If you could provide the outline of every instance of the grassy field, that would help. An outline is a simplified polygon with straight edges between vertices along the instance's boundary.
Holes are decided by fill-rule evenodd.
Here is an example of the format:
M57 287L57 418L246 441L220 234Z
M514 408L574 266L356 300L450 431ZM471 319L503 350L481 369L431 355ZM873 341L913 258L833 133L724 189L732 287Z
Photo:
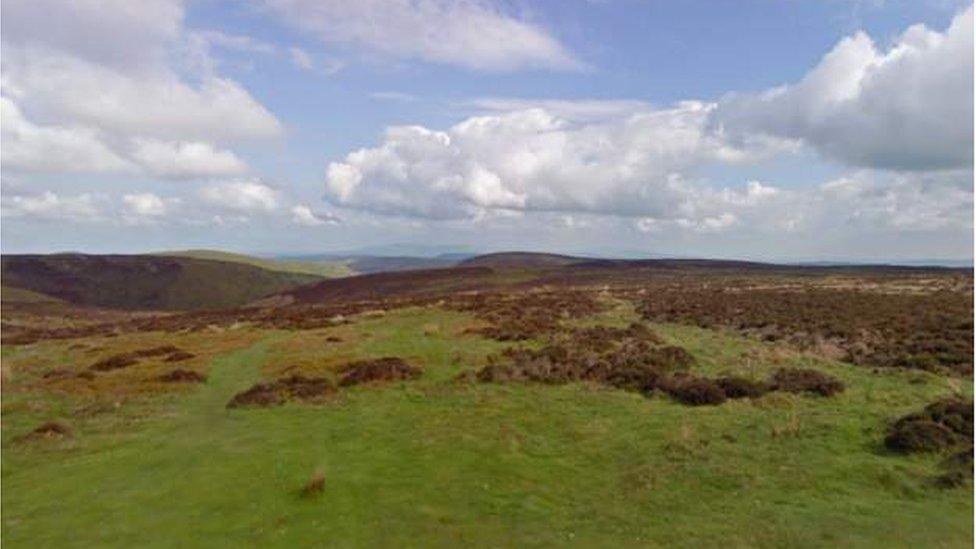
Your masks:
M759 398L697 408L594 385L485 384L454 379L506 345L469 333L479 323L465 314L433 308L414 308L360 316L351 324L307 332L229 330L207 334L148 334L86 340L87 351L71 340L4 349L2 538L7 547L138 546L551 546L972 547L973 488L935 488L939 456L894 456L882 448L886 422L956 390L972 398L972 380L899 370L880 371L832 362L723 332L666 324L653 327L670 342L686 347L699 360L695 370L709 375L730 372L761 375L783 365L813 366L843 379L848 390L830 399L774 393ZM323 405L290 404L268 409L225 409L231 395L290 367L303 374L330 375L347 359L397 355L425 369L421 380L345 388ZM66 384L52 389L38 378L46 368L66 364L79 370L106 348L171 343L200 354L190 366L209 375L205 384L171 388L144 381L167 366L151 361L103 376L97 391ZM76 430L72 438L24 441L17 438L45 420L62 419ZM587 322L621 325L631 320L632 311L620 307ZM325 475L324 493L305 499L298 492L317 471Z

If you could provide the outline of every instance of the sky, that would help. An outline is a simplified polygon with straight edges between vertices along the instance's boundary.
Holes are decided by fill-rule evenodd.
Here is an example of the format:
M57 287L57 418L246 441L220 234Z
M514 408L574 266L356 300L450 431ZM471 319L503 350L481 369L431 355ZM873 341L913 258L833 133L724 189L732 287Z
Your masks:
M491 251L518 249L611 256L666 256L835 261L971 260L973 253L973 5L952 0L549 0L237 0L5 0L0 7L0 246L4 253L75 251L111 254L204 247L263 254L319 253L399 244Z

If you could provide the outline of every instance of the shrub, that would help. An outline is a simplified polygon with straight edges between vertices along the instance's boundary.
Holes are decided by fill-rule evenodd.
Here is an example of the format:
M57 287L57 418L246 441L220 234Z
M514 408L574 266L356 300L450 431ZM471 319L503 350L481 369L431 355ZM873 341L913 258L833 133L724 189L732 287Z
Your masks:
M726 399L725 393L717 383L706 378L690 377L685 377L671 380L662 384L662 388L674 399L684 404L691 405L715 405L724 403Z
M843 391L845 387L841 381L825 373L811 369L781 368L775 372L770 382L770 386L775 390L796 393L811 393L827 397Z
M206 381L206 376L193 371L181 369L177 369L171 371L156 378L158 381L165 382L182 382L201 383Z
M339 383L342 387L370 382L414 379L419 377L422 371L419 367L413 366L396 357L387 357L378 359L354 362L347 365L342 369L344 373Z
M953 432L943 425L929 420L918 419L910 421L899 422L889 433L885 440L885 446L891 450L904 453L925 452L937 451L952 446L957 440Z
M723 391L726 397L731 399L744 398L756 398L768 392L770 388L764 383L755 381L741 377L735 376L727 376L716 379L716 383Z

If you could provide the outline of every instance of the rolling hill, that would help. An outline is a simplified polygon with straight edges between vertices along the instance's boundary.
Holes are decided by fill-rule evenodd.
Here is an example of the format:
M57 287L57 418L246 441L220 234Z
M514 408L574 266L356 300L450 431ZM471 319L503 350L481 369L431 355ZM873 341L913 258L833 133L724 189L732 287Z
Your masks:
M249 303L266 295L321 280L322 276L274 271L243 263L171 256L57 254L53 255L7 255L2 257L2 274L4 289L25 290L52 297L77 305L129 310L194 310L235 307Z
M313 275L327 278L331 278L354 275L361 272L350 267L350 261L345 259L302 260L264 258L249 255L206 249L195 249L163 252L155 255L193 258L245 264L272 271Z
M511 268L537 268L560 267L592 261L588 258L546 253L513 251L515 252L502 252L479 255L462 261L457 265L468 267Z

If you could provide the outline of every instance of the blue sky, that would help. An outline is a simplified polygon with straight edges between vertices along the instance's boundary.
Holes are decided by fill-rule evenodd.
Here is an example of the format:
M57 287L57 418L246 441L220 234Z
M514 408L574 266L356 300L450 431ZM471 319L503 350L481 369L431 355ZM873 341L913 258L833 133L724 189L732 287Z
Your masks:
M619 0L526 2L378 0L354 2L300 0L99 2L83 0L6 0L2 6L3 252L51 251L132 252L200 246L250 252L320 252L394 243L445 244L480 250L520 248L582 253L744 257L758 259L967 259L972 257L972 6L956 1L768 0L747 2Z

